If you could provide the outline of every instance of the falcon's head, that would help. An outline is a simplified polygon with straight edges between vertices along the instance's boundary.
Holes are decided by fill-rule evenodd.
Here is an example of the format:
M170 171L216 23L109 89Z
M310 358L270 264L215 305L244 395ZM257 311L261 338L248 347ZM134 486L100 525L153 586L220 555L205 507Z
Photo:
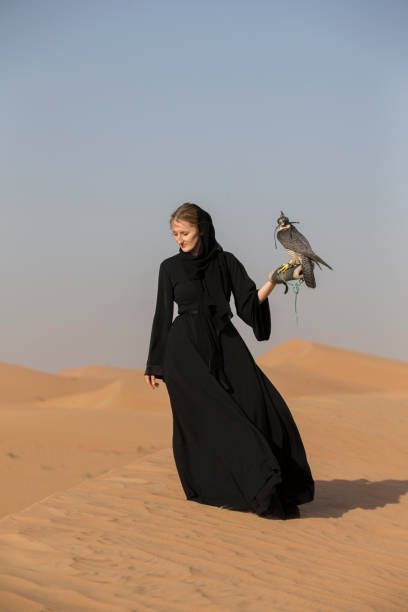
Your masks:
M278 226L277 224L277 228L280 227L291 224L287 216L284 215L283 211L281 211L281 214L277 220Z
M281 214L277 220L277 225L274 232L275 248L277 248L276 239L276 231L286 227L285 231L287 231L288 227L286 226L291 226L291 224L296 223L300 223L297 221L290 221L288 217L281 211ZM291 232L291 227L290 229Z

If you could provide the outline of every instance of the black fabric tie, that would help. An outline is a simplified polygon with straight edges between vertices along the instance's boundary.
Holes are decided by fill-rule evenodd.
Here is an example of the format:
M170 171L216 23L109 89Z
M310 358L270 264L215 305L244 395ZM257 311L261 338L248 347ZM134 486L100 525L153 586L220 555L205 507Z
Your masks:
M232 392L232 387L225 373L223 366L223 354L219 335L227 322L217 317L217 305L212 300L207 291L204 279L203 281L203 291L202 298L199 304L198 336L199 350L207 361L210 373L215 376L220 383L227 391ZM207 353L202 351L207 343L208 349ZM229 319L234 315L230 309Z

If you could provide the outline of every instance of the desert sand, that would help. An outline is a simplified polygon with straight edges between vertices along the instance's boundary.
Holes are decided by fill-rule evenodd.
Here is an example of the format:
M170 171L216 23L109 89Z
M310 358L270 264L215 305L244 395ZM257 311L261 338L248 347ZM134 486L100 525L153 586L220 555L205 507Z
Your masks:
M178 478L171 449L172 415L164 383L154 391L147 387L142 371L97 365L51 374L0 362L0 464L2 488L0 503L0 612L18 611L225 610L408 610L408 363L305 341L291 340L256 358L258 364L285 397L301 433L316 484L316 500L300 506L301 518L281 521L186 501Z

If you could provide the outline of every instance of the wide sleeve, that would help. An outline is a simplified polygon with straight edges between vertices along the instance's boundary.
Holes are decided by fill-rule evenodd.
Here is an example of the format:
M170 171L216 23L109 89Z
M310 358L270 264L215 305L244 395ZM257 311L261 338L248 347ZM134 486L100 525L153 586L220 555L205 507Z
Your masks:
M258 294L258 290L254 282L249 276L243 264L230 252L228 259L228 263L231 282L231 287L234 298L237 315L246 323L252 327L256 340L269 340L271 332L271 318L268 297L261 303L259 303Z
M157 378L164 380L163 371L163 361L168 333L172 323L173 315L173 289L170 277L162 261L159 268L157 295L155 310L151 331L150 342L146 367L144 375L153 375Z

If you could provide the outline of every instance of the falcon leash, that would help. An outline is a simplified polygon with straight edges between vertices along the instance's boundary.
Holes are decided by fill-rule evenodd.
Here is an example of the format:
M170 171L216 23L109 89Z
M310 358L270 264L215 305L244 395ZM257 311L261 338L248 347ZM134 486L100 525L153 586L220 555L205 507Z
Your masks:
M289 281L291 285L293 291L295 295L295 299L294 306L295 309L296 323L298 327L298 320L297 301L298 295L300 288L300 287L304 281L303 279L299 279L295 281Z

